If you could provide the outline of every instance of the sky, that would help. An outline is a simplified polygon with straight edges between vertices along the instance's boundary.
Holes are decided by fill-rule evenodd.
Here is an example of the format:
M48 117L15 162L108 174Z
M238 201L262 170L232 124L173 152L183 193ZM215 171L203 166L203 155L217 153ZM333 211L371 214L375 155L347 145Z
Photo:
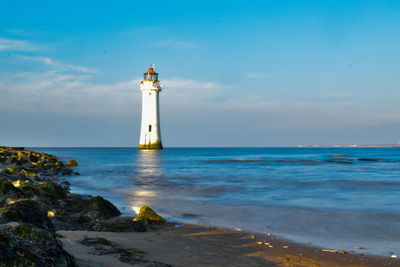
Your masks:
M231 1L33 1L1 0L0 16L0 144L19 146L111 146L136 147L139 141L141 110L140 80L150 64L154 64L164 89L160 94L161 132L164 147L254 147L353 144L392 144L400 141L400 1L336 0L303 1L297 0Z

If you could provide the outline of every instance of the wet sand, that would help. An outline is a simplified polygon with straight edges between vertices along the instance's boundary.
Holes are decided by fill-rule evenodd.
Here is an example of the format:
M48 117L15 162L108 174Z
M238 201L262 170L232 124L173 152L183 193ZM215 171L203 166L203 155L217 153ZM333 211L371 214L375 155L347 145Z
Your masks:
M82 231L58 231L57 233L63 236L61 240L65 249L76 257L80 266L133 266L122 262L112 255L90 255L91 248L78 243L85 237L101 237L116 243L125 249L135 248L145 251L144 259L170 264L174 266L311 266L315 267L320 266L338 267L355 266L377 267L388 266L400 266L400 260L387 257L381 257L352 253L347 253L343 251L329 251L329 248L319 248L287 241L278 238L272 235L255 234L244 232L239 229L235 230L187 224L180 224L179 227L171 226L158 227L146 232L131 232L127 233Z

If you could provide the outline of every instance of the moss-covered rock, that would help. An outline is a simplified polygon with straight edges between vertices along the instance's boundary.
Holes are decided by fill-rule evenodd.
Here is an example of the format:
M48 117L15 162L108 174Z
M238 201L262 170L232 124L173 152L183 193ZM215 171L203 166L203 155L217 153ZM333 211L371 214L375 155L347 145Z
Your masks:
M50 198L55 200L66 198L68 190L56 183L52 182L40 182L40 183L34 186L35 192L39 197L45 197Z
M24 222L25 223L30 223L34 225L48 229L52 229L53 227L47 216L46 212L43 209L38 202L30 199L18 199L12 201L0 209L0 223L4 223L12 221Z
M164 224L167 222L164 218L157 214L154 210L147 206L143 206L140 210L138 216L133 220L137 222L143 219L143 218L147 220L149 224Z
M12 174L18 174L18 171L16 169L12 168L8 167L10 168L7 168L7 173Z
M70 160L66 162L66 165L69 166L78 166L78 162L75 160Z
M12 184L13 186L18 188L19 187L27 187L28 185L24 182L20 180L15 180L17 181L13 181Z
M28 171L24 169L21 171L24 176L29 177L36 177L37 175L37 174L31 171Z
M89 216L89 217L103 219L109 219L113 217L119 216L121 214L120 212L110 201L106 200L100 196L96 196L87 200L85 204L86 204L83 212Z
M135 231L139 232L143 232L147 231L148 227L148 220L146 218L142 217L138 217L133 220L132 219L133 226L135 230Z
M23 240L29 240L31 241L40 243L44 241L52 242L55 241L55 237L53 233L29 224L22 223L12 229L11 233L15 236Z
M82 214L91 219L109 219L113 217L119 216L121 214L119 210L110 202L99 196L91 197L86 199L76 195L71 195L66 200L64 205L67 212L71 214Z
M76 266L75 263L74 258L63 249L56 239L55 233L29 224L12 222L14 223L11 223L0 225L0 267L7 266Z
M12 182L5 180L1 180L0 183L0 205L3 206L7 200L8 199L17 199L23 197L23 193L17 188L12 184Z

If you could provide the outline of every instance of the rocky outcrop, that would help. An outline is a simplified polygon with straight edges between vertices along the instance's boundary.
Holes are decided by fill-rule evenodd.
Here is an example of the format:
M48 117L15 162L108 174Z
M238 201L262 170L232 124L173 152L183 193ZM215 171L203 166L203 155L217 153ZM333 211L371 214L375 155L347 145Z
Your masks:
M74 258L65 251L57 240L55 232L56 228L53 222L59 216L66 214L66 201L70 194L67 186L60 185L55 177L59 175L73 173L71 169L52 155L30 151L23 148L0 147L0 266L75 266ZM98 219L94 214L94 220ZM96 206L97 210L102 209Z
M75 266L74 258L63 249L56 237L56 230L82 230L128 232L146 231L149 225L165 224L167 221L147 206L142 207L139 214L135 219L120 217L120 211L109 201L99 196L88 196L73 194L69 191L69 182L60 182L57 176L74 174L73 168L68 167L79 165L74 159L65 164L52 155L30 151L23 148L0 147L0 267L5 266ZM112 250L120 254L120 260L131 263L147 263L143 266L167 266L159 263L143 261L136 256L113 246Z

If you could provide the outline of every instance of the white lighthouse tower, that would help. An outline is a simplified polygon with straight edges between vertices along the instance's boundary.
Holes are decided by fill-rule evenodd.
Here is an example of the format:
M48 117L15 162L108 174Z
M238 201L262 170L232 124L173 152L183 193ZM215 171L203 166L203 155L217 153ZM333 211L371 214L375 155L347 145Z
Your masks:
M149 69L144 75L144 80L140 84L140 89L142 92L142 112L141 131L140 136L139 149L145 149L158 150L163 149L161 138L160 127L159 104L159 93L161 90L161 86L158 79L158 74L153 69L153 64Z

